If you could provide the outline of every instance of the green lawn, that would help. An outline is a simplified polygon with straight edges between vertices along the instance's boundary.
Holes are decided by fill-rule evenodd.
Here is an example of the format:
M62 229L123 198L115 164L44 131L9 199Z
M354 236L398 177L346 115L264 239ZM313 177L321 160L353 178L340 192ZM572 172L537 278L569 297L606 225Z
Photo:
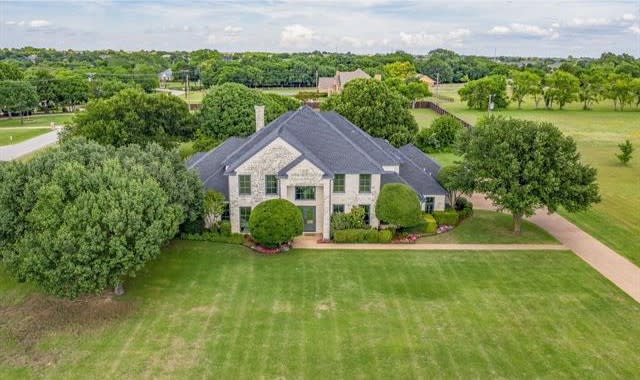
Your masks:
M275 93L280 95L289 96L293 96L300 92L316 92L316 87L266 87L264 88L259 88L260 91L270 93Z
M68 122L70 122L73 116L73 113L59 113L55 114L41 114L32 116L27 118L26 116L24 119L24 123L22 124L19 117L13 117L12 119L4 118L0 119L0 128L7 127L50 127L50 123L54 122L58 125L63 125Z
M433 120L440 116L430 109L410 109L410 111L413 115L417 122L420 129L426 128L430 127Z
M126 283L127 294L120 299L99 298L65 303L32 293L31 287L15 284L0 272L0 372L4 378L307 378L635 378L640 364L636 343L640 340L640 307L569 251L541 252L294 251L278 256L260 256L243 247L200 242L176 242L135 279Z
M512 218L509 214L480 210L475 210L473 216L465 220L453 230L447 233L420 238L418 242L423 243L462 243L513 244L517 243L532 244L558 243L557 240L542 229L527 221L523 221L521 233L517 235L512 232Z
M19 129L8 128L6 129L0 129L0 146L4 146L18 143L51 131L49 128Z
M590 211L572 214L561 210L562 215L613 249L640 265L640 204L640 156L637 152L628 167L620 165L615 156L618 151L618 144L629 138L640 152L640 111L632 108L624 112L614 111L612 103L608 101L595 105L592 111L583 111L578 103L569 104L564 110L535 109L535 104L531 101L526 101L520 111L513 103L507 110L496 111L496 114L531 120L551 122L575 139L584 162L591 164L598 170L598 179L603 202L594 206ZM442 106L468 122L473 123L487 112L467 109L465 104L460 102L456 92L462 85L442 85L440 92L457 99L452 103L440 102ZM452 162L456 158L449 154L434 154L435 159L445 164Z

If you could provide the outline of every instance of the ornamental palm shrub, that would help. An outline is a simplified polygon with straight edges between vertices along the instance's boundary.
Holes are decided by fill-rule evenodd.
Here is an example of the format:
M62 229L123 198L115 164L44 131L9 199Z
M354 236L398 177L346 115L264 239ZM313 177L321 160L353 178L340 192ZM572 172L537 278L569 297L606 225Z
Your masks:
M420 201L414 190L404 184L396 183L384 185L378 197L375 208L377 217L384 222L400 227L408 227L416 225L422 222L422 218Z
M284 199L271 199L263 202L257 205L251 213L249 220L249 228L251 235L257 242L266 247L277 247L289 241L293 238L303 233L303 219L302 214L299 208L289 201Z
M162 246L175 236L181 223L197 217L199 210L191 210L192 205L202 205L202 185L194 174L183 166L177 154L165 151L158 146L149 145L147 151L135 146L118 149L83 140L66 141L60 148L45 152L26 163L13 162L0 165L0 236L0 256L8 271L20 281L31 281L46 292L62 297L73 298L85 293L97 293L121 283L125 278L133 276L150 260L159 255Z

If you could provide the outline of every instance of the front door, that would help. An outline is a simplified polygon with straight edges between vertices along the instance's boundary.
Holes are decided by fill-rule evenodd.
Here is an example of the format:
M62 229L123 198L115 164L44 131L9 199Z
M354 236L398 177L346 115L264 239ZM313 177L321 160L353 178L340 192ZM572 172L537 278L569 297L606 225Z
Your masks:
M303 232L316 232L316 206L299 206L302 213L303 219Z

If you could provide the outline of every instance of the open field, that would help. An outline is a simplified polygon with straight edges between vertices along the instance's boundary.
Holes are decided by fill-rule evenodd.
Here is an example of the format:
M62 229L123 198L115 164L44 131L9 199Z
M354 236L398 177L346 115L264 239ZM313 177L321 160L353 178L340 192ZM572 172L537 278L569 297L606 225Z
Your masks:
M305 92L316 92L316 87L267 87L263 88L258 88L261 92L274 93L285 96L293 96L302 91Z
M509 214L480 210L474 210L474 215L464 221L452 231L442 234L433 236L429 236L419 239L418 243L457 243L504 244L534 244L557 243L557 240L539 227L529 222L524 221L522 225L522 230L521 234L517 235L512 232L512 218Z
M48 128L31 128L25 129L11 128L1 129L0 127L0 146L4 146L18 143L40 135L52 131Z
M150 263L138 277L126 283L127 295L117 299L92 297L73 302L55 300L36 294L29 285L17 285L0 270L0 339L0 370L4 378L221 378L568 378L634 378L640 365L636 342L640 339L640 307L569 251L504 252L292 251L284 255L268 257L257 255L242 247L200 242L176 242L157 261Z
M640 147L640 112L632 108L623 112L613 111L613 104L607 101L595 105L592 111L583 111L578 103L568 104L564 110L535 109L535 104L531 101L526 101L520 111L513 103L507 110L495 111L496 114L531 120L551 122L575 139L583 160L598 169L598 177L602 198L602 202L594 206L590 211L578 213L561 212L561 214L598 239L640 266L640 211L640 198L638 194L640 187L640 156L637 152ZM454 103L440 102L441 106L472 124L487 113L467 109L465 104L458 101L457 90L462 85L442 85L439 92L456 98ZM629 138L636 147L636 154L628 167L620 165L615 156L618 151L617 144ZM445 153L432 155L444 164L452 162L454 158Z
M59 113L55 114L41 114L32 116L27 118L26 116L24 119L24 123L22 124L19 117L13 117L12 119L4 118L0 118L0 128L7 127L50 127L50 123L54 121L56 125L63 125L67 122L70 122L73 116L73 113Z

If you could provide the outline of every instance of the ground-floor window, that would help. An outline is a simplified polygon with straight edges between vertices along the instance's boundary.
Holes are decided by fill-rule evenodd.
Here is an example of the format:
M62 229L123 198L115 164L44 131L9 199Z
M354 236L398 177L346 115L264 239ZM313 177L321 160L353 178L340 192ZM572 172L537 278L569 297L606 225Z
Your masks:
M315 187L311 186L296 186L295 189L295 200L315 200Z
M243 233L248 233L249 231L249 220L251 212L251 207L240 207L239 209L240 221L240 231Z
M434 209L434 197L426 197L425 200L425 206L424 211L427 213L433 213Z
M224 210L221 216L221 220L230 220L230 214L229 203L227 202L225 202L225 205Z
M333 207L333 213L344 213L345 207L344 209L344 204L334 204Z
M370 224L370 205L366 204L361 204L363 205L358 205L363 208L365 212L364 219L365 224L368 225Z

